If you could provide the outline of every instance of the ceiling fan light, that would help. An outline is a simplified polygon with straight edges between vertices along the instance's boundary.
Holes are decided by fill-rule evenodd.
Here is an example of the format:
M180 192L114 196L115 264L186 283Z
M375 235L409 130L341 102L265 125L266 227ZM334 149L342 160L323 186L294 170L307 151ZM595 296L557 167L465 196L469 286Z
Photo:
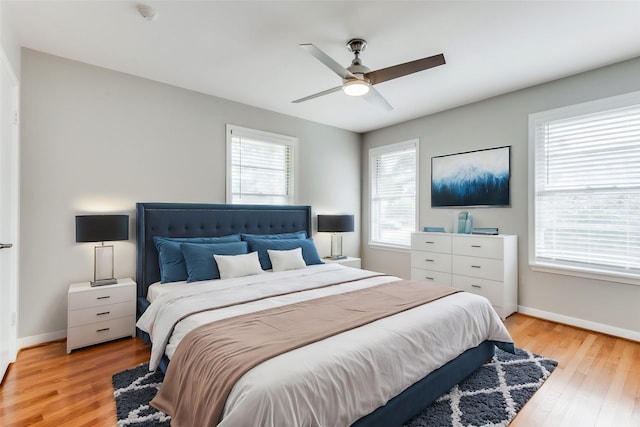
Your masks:
M351 80L346 82L343 86L343 90L347 95L352 96L361 96L365 94L369 91L369 85L366 81L360 80Z

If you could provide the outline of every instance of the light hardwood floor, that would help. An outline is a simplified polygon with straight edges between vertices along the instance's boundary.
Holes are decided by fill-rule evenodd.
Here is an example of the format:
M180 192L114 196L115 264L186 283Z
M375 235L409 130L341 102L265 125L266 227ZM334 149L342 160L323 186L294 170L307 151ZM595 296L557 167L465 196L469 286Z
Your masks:
M559 361L559 365L546 382L521 411L512 423L512 427L535 426L580 426L608 426L623 427L640 426L640 343L630 341L537 319L516 313L505 322L517 346ZM65 342L61 341L21 351L16 362L10 366L0 391L0 426L112 426L116 424L111 375L148 360L149 350L139 338L128 338L75 351L67 356Z

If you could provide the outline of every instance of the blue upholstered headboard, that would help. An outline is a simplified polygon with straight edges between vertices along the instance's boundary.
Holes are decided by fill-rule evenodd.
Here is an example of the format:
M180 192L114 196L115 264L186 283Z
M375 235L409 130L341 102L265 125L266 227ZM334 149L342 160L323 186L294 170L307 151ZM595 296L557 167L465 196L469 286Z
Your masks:
M312 235L311 206L239 205L219 204L171 203L137 203L137 271L136 275L138 296L146 297L148 286L160 280L158 253L153 241L153 236L182 237L190 237L221 236L236 233L271 234L305 230L308 236Z

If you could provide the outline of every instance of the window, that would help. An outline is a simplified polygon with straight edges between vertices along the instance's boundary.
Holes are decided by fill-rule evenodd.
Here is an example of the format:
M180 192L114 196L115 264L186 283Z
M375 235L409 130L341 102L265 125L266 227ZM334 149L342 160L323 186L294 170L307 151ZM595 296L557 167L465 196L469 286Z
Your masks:
M534 267L549 267L580 276L640 284L640 92L530 115L529 121L530 181L530 264Z
M231 125L227 125L227 203L262 204L295 204L294 180L295 172L297 138L270 133Z
M417 207L418 139L373 149L369 150L370 169L370 244L375 244L410 248L411 233L416 230Z

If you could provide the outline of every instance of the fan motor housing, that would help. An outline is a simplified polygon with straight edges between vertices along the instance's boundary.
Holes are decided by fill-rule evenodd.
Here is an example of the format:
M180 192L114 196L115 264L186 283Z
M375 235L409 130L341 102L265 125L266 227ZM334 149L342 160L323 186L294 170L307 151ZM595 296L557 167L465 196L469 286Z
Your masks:
M346 69L356 76L360 75L363 75L370 72L371 70L367 67L359 63L357 64L353 64Z
M361 52L362 52L366 49L367 43L364 39L359 38L355 38L350 40L347 42L347 49L351 52L355 53L356 55Z

